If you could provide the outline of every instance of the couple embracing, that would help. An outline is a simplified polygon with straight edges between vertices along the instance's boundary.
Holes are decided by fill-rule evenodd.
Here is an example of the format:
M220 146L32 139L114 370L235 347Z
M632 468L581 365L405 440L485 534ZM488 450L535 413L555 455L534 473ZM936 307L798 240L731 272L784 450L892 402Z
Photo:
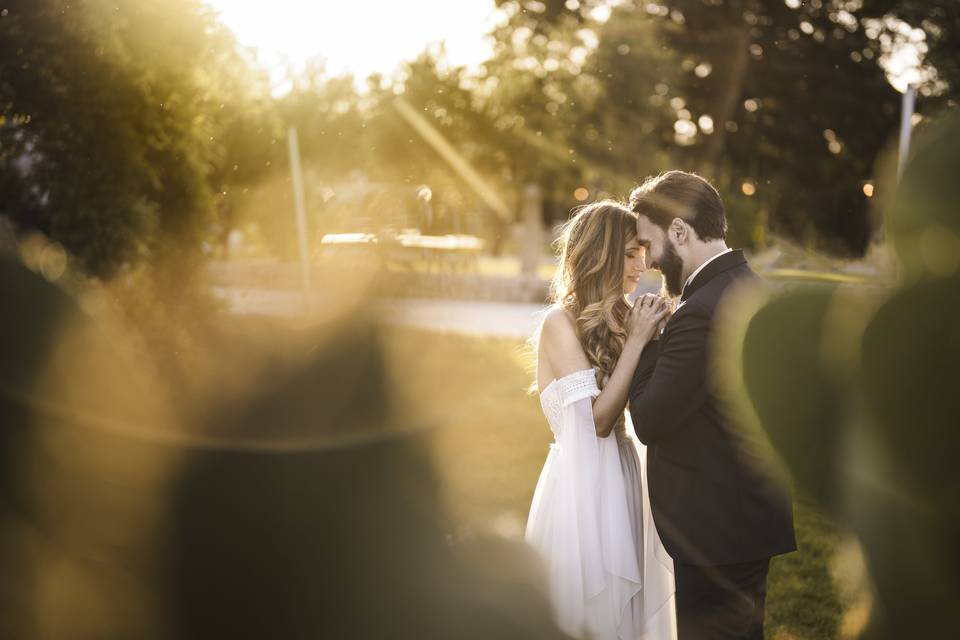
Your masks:
M554 304L545 317L538 340L537 381L542 407L555 439L536 487L525 536L544 560L555 617L564 632L576 638L669 640L762 639L767 573L771 557L796 550L789 490L765 467L714 392L710 359L715 345L714 314L731 287L757 280L741 251L726 247L726 216L718 191L701 177L679 170L648 179L631 193L628 208L614 202L599 202L581 208L563 229L561 258L554 286ZM627 301L647 267L661 272L667 295L644 294L632 305ZM624 415L628 406L632 429Z

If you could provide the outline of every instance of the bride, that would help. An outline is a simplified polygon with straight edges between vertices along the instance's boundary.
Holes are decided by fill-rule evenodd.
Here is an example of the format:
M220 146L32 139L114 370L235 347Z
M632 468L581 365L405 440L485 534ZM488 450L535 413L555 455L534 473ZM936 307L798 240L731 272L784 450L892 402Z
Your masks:
M598 202L581 208L562 230L560 262L553 286L553 305L544 319L538 340L537 381L541 404L555 439L537 484L527 524L526 539L539 553L546 566L554 612L561 630L577 638L673 640L676 636L673 567L654 526L645 485L645 449L627 425L624 414L630 382L644 346L655 337L672 308L667 300L651 294L640 297L632 308L625 297L635 289L645 265L645 248L637 242L635 214L615 202Z

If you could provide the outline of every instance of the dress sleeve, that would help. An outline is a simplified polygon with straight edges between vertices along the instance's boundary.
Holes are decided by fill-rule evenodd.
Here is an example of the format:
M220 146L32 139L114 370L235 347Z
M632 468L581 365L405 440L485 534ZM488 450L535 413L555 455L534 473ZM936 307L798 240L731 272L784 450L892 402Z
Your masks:
M557 380L561 402L561 425L556 437L557 453L555 468L557 487L549 566L552 595L561 628L569 631L583 626L586 617L585 604L588 599L602 591L605 585L603 566L594 560L601 547L599 484L600 476L601 439L597 436L591 402L600 393L592 370L583 370Z
M641 488L639 462L633 440L622 441L626 434L615 430L606 437L598 437L593 417L593 399L600 394L593 370L583 370L557 380L547 403L555 439L536 490L527 529L527 539L541 555L548 575L551 601L558 626L572 637L643 637L645 614L642 598L643 568L639 554L643 551L642 504L637 498Z
M640 576L635 546L630 539L618 443L615 433L603 438L597 436L593 415L593 399L600 393L593 370L583 370L558 380L561 411L553 473L556 497L552 501L549 534L540 540L540 546L546 553L552 596L560 627L570 633L575 633L596 616L589 603L602 593L620 602L614 619L618 619L622 605L640 589Z

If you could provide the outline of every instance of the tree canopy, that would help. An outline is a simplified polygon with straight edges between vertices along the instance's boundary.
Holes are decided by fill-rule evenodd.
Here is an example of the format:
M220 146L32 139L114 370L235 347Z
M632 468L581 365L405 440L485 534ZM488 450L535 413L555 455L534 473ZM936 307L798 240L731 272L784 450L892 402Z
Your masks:
M398 96L421 112L443 138L517 211L527 183L541 186L547 220L562 220L580 200L623 195L644 176L674 167L698 170L718 185L730 208L732 241L747 247L762 244L768 230L844 256L863 253L874 229L868 199L880 157L895 134L901 105L882 63L906 43L925 55L918 108L922 114L956 106L960 75L956 59L960 12L952 1L874 0L666 0L609 4L598 0L496 0L499 21L491 33L495 53L477 69L452 67L439 46L406 63L401 74L360 79L329 76L320 60L292 78L290 92L273 96L268 76L200 0L11 0L0 16L0 200L3 212L22 229L38 229L65 245L93 275L108 276L125 265L198 251L203 240L221 242L241 211L256 206L262 219L277 218L277 193L288 199L285 131L296 126L305 163L317 180L330 185L359 174L409 195L425 183L434 190L435 230L499 223L467 184L396 110Z

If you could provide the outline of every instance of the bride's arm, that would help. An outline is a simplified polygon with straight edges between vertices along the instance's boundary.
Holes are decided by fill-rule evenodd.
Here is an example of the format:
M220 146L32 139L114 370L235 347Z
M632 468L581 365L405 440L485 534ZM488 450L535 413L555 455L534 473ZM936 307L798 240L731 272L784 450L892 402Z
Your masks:
M626 406L631 380L643 349L652 337L658 324L668 311L665 305L658 302L660 298L652 297L641 298L631 312L627 340L612 374L604 387L593 403L593 415L597 436L604 437L609 435ZM577 336L573 322L560 308L554 308L545 318L541 334L540 357L545 358L555 378L560 378L591 367ZM641 307L641 300L647 301L646 307Z
M607 437L624 411L628 397L629 385L644 345L634 341L627 341L619 358L612 374L598 397L594 401L593 410L595 423L598 435L602 437Z

